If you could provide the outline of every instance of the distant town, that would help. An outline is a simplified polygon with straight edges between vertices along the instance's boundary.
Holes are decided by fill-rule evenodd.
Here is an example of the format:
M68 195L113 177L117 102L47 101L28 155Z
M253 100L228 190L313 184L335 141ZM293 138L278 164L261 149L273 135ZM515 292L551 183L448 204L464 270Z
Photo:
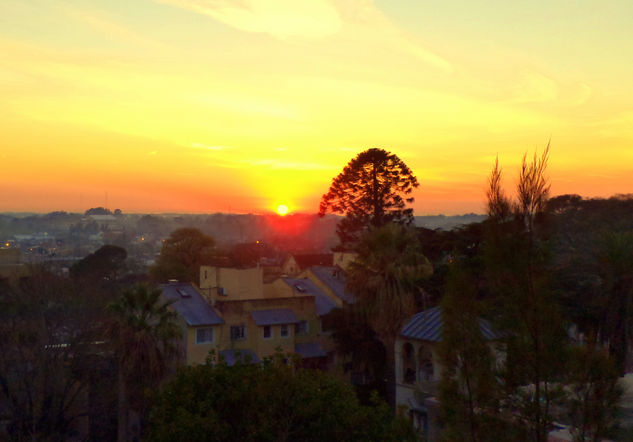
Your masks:
M290 214L284 217L272 214L263 215L218 213L206 215L192 214L127 214L117 209L111 210L101 207L88 209L83 213L56 211L44 214L28 213L0 213L0 256L5 276L10 266L39 263L45 263L60 273L68 272L71 265L106 244L119 245L127 250L129 271L145 272L159 254L164 240L173 231L181 227L195 227L215 238L218 247L228 251L236 245L261 241L276 254L291 253L327 253L336 243L336 226L339 216L331 215L321 218L315 214ZM455 216L415 216L415 225L431 229L450 229L485 219L485 215L467 214Z

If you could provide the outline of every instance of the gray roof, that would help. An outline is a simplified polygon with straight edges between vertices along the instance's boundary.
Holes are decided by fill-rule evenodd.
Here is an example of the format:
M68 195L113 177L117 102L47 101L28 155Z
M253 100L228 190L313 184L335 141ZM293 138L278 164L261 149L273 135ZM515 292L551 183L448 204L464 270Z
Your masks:
M275 325L282 324L293 324L299 321L291 309L271 309L269 310L263 310L251 311L251 315L257 326Z
M299 344L299 343L295 345L295 352L305 358L326 357L327 353L321 346L318 342L311 342L309 343L305 343Z
M302 294L314 296L315 300L315 308L317 316L322 316L330 312L332 309L337 308L337 304L329 297L313 282L307 278L282 278L284 282L298 292Z
M317 266L313 266L309 268L315 276L327 286L339 298L343 301L349 304L354 303L354 296L345 289L346 283L346 279L342 270L338 266L331 267Z
M260 362L256 354L252 350L248 349L238 350L229 349L220 351L219 354L223 357L224 361L228 366L232 366L236 363L238 359L242 362L247 362L255 364Z
M223 324L224 321L211 305L204 299L194 286L188 283L171 283L161 285L163 299L174 302L170 305L185 321L188 326L199 326Z
M402 328L401 333L402 337L435 342L439 342L442 340L443 326L442 312L441 307L435 307L423 311L413 316ZM483 338L489 340L496 339L497 336L490 326L489 322L483 319L479 319L480 328Z

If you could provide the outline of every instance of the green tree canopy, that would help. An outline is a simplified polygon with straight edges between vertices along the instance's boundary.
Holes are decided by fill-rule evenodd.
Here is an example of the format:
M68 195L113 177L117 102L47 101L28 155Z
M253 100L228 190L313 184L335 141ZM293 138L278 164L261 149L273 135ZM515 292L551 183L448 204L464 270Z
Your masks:
M383 403L377 401L374 407L360 405L350 385L317 370L298 369L292 362L289 366L283 362L283 354L261 365L238 362L230 368L224 363L185 367L157 396L151 413L149 439L156 441L186 440L191 441L365 441L396 441L417 440L409 423L402 419L394 419L392 411Z
M150 269L150 273L153 279L158 282L165 282L169 279L176 279L183 282L199 282L199 273L201 265L210 263L215 254L214 250L215 242L213 238L203 233L198 228L187 228L178 229L172 232L168 238L164 241L163 246L154 266Z
M319 213L322 217L328 212L346 215L336 228L342 245L348 247L354 244L364 230L370 226L378 227L390 222L411 223L413 219L413 210L405 206L415 200L409 196L419 184L412 172L404 162L394 154L378 148L371 148L357 155L332 182L328 193L324 194L320 204Z

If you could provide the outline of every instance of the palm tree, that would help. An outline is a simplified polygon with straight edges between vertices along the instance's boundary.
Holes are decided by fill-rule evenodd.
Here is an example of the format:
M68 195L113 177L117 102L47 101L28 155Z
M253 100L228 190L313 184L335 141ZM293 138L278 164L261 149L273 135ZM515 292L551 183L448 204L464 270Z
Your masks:
M175 352L174 339L181 335L180 329L175 321L176 313L168 309L169 303L160 302L161 290L143 285L138 285L123 292L117 301L109 305L109 309L113 314L113 320L109 323L108 334L116 350L119 372L119 441L129 440L133 434L138 439L147 409L147 391L156 388L165 375L169 359ZM138 416L139 426L130 435L130 413L131 409Z
M394 345L404 323L415 311L415 296L421 281L432 273L432 266L426 257L421 253L418 239L413 229L396 223L389 223L381 227L372 229L362 237L357 249L358 255L354 262L348 267L347 282L347 289L355 294L356 300L354 308L374 330L386 349L386 377L389 400L394 403L393 383L395 379Z

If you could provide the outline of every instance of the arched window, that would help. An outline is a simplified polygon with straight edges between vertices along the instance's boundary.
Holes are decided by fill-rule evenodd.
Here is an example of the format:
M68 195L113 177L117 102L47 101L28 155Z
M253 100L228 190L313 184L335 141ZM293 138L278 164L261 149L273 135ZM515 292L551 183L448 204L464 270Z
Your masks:
M415 369L415 358L413 345L407 342L403 345L402 352L403 382L407 384L411 384L415 382L416 378Z
M429 347L425 345L421 345L418 352L418 379L422 381L430 381L434 380L434 373L433 360L432 353Z

